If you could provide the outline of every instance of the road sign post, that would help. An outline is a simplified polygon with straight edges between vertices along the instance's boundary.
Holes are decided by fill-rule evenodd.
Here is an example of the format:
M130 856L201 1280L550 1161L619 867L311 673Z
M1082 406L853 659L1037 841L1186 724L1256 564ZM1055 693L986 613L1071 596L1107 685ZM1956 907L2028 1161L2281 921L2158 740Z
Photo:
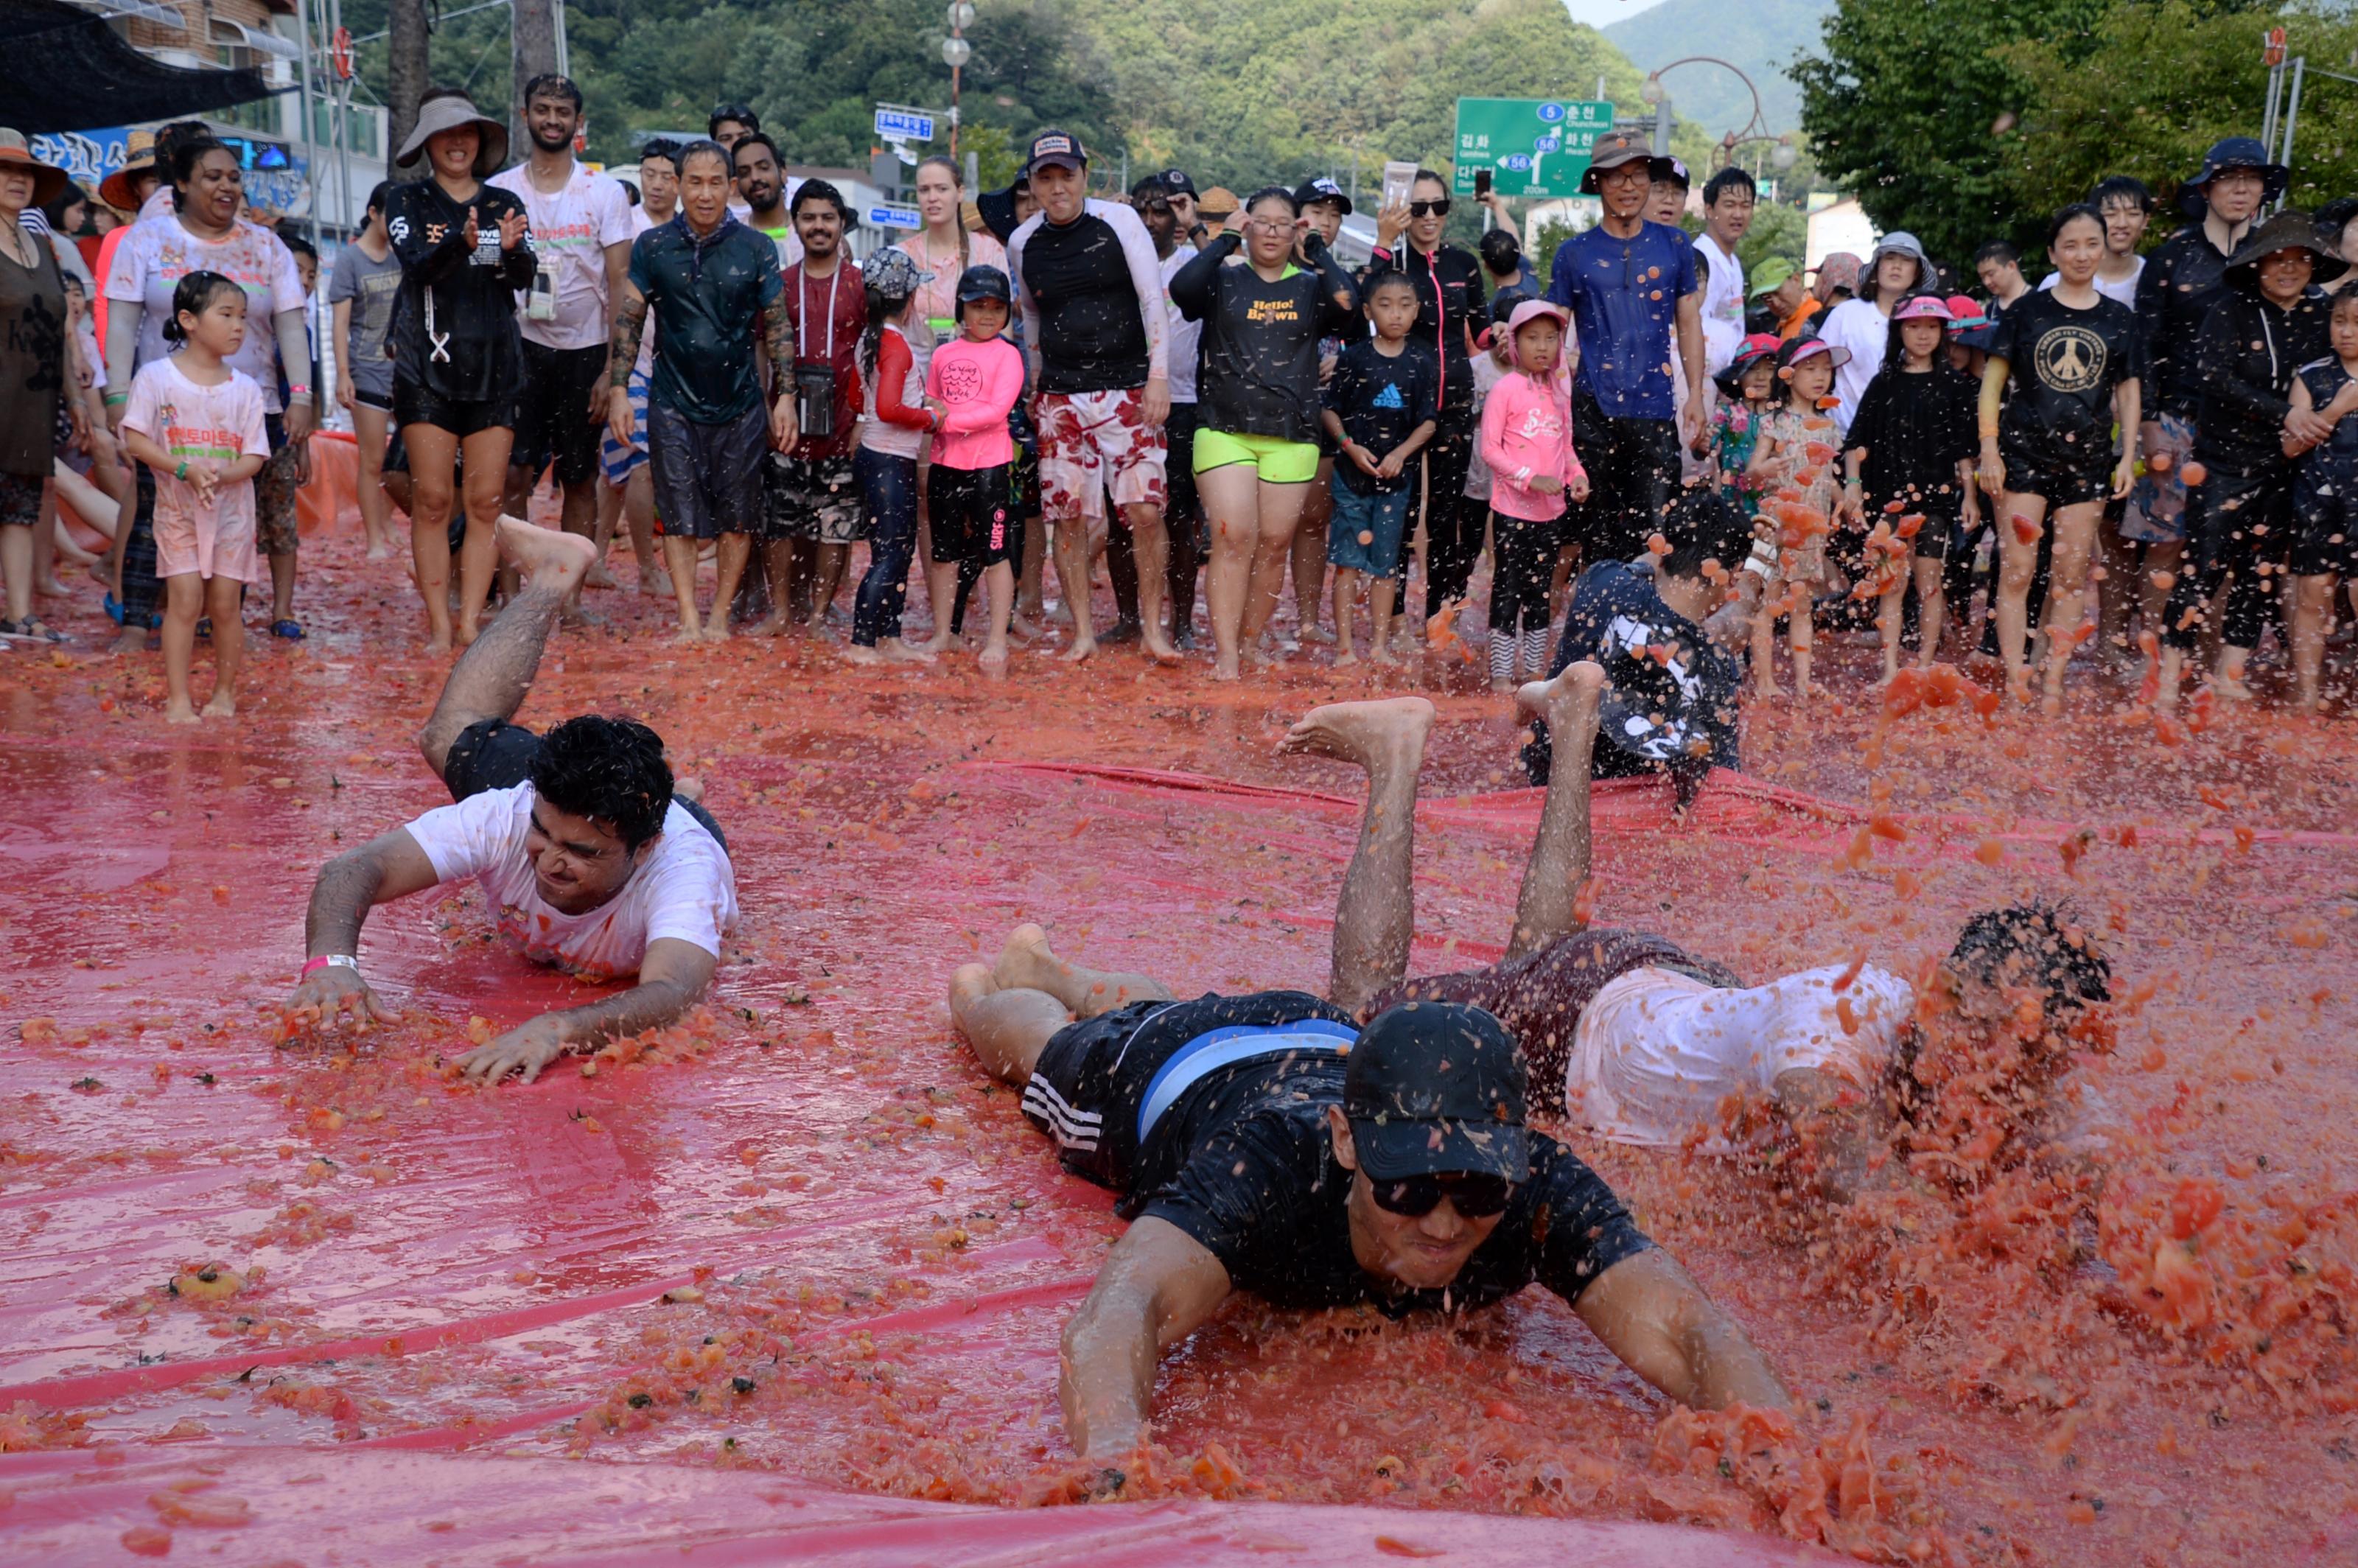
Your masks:
M1475 171L1488 168L1497 193L1508 197L1559 198L1577 195L1595 140L1614 124L1614 105L1601 101L1459 98L1457 103L1454 190L1462 196L1473 194Z

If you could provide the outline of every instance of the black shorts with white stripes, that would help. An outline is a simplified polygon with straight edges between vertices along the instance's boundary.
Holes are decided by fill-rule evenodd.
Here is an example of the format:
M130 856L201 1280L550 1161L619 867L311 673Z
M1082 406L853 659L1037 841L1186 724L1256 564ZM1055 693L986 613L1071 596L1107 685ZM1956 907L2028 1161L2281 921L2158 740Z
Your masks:
M1189 1001L1139 1001L1064 1027L1046 1043L1022 1096L1022 1110L1033 1124L1057 1142L1065 1169L1120 1194L1128 1195L1140 1168L1139 1117L1155 1076L1174 1054L1206 1033L1238 1025L1266 1027L1315 1018L1350 1023L1349 1014L1314 996L1299 991L1271 990L1228 998L1211 993Z

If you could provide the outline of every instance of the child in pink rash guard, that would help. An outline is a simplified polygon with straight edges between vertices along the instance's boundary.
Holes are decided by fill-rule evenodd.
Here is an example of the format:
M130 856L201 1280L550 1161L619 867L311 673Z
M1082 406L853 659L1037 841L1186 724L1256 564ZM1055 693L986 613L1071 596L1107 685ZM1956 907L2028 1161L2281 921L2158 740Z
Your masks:
M1570 391L1563 371L1569 320L1560 307L1535 299L1517 308L1507 325L1514 367L1487 395L1481 423L1480 455L1491 472L1491 525L1496 550L1495 573L1488 615L1491 682L1494 691L1511 691L1519 678L1537 678L1544 673L1548 629L1550 574L1558 546L1558 523L1568 501L1585 500L1588 479L1573 448Z
M941 423L935 436L928 491L933 557L929 583L936 624L931 648L939 652L950 646L951 607L959 586L983 579L990 600L991 625L979 662L987 669L1004 668L1013 598L1013 555L1022 535L1011 506L1011 481L1014 450L1008 419L1024 387L1025 367L1022 353L1001 335L1008 321L1012 289L1005 273L992 266L968 266L960 276L956 302L960 335L937 346L927 371L926 396L942 406Z

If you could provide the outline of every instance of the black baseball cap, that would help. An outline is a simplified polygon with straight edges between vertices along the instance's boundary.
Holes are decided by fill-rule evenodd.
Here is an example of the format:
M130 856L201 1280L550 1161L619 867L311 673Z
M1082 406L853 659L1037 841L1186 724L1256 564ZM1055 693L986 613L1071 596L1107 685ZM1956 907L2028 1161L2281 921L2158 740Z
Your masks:
M995 300L1012 308L1011 282L1007 273L995 266L985 265L967 266L961 273L956 292L956 315L962 319L965 305L980 300Z
M1087 168L1087 155L1078 138L1063 130L1043 130L1030 143L1024 168L1026 177L1042 167L1061 167L1078 171Z
M1333 178L1323 177L1314 177L1303 181L1293 193L1297 209L1304 209L1316 203L1331 203L1338 205L1343 214L1349 215L1355 211L1351 200Z
M1162 171L1154 176L1171 193L1182 195L1194 199L1199 194L1192 179L1186 172L1174 167Z
M1380 1013L1359 1035L1348 1055L1343 1101L1361 1171L1375 1182L1453 1173L1488 1174L1516 1184L1528 1179L1527 1072L1519 1051L1498 1020L1484 1010L1455 1003L1413 1000Z

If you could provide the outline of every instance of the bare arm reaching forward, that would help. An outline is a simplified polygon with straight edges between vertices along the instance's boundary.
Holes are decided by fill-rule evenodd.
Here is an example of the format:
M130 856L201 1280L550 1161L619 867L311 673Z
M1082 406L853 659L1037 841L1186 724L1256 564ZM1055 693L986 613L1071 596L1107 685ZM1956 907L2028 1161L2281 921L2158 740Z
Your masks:
M1214 1254L1174 1225L1149 1216L1137 1221L1113 1248L1089 1294L1064 1331L1060 1361L1060 1394L1068 1438L1083 1460L1109 1461L1133 1451L1148 1438L1157 1362L1161 1350L1184 1339L1210 1316L1231 1291L1230 1276Z

